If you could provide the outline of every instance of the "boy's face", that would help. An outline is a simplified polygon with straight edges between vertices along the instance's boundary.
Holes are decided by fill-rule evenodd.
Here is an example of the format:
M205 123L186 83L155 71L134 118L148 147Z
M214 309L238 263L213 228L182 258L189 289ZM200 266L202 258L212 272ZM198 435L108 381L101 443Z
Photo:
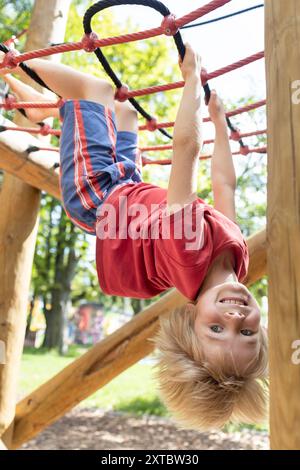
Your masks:
M246 368L257 355L260 347L259 335L260 323L260 310L257 302L245 286L237 282L227 282L209 288L200 295L196 305L197 313L195 324L195 331L197 335L201 340L202 349L208 362L212 364L217 364L220 359L225 357L225 361L228 365L228 371L233 372L237 369L240 374Z

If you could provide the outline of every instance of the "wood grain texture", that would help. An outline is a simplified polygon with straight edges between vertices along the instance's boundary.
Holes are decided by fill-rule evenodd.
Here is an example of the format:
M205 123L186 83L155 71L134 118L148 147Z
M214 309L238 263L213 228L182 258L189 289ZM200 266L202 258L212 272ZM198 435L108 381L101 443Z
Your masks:
M58 419L81 401L105 385L125 370L153 351L153 346L150 340L154 335L159 326L159 316L168 315L176 307L184 305L186 300L181 294L173 290L139 314L121 328L94 347L20 402L17 407L12 447L17 448L32 438L46 427ZM251 237L250 249L250 259L258 253L264 254L265 232L261 232ZM257 281L261 275L266 275L266 264L256 272L255 264L250 263L249 278L253 282ZM266 259L266 255L261 258Z
M6 347L6 363L0 366L0 436L8 448L10 447L15 412L19 367L23 348L31 273L37 232L40 195L40 191L31 185L35 180L44 179L44 183L47 187L47 172L37 164L33 164L34 156L31 164L22 150L21 137L25 141L30 136L15 133L3 133L1 137L0 151L2 164L2 168L7 169L6 164L19 176L24 176L24 181L14 175L6 173L0 195L0 295L0 340L4 342ZM70 0L36 0L31 19L31 24L28 32L25 50L30 50L47 46L52 41L63 41ZM26 125L30 123L19 116L14 122L19 125ZM4 141L10 134L11 143Z
M7 448L1 439L0 442L0 451L3 450L7 450Z
M291 344L300 338L300 169L300 104L293 104L292 98L293 92L292 83L300 79L300 0L266 0L265 4L267 96L268 144L268 223L267 227L269 287L269 307L270 411L271 448L275 450L282 449L300 449L300 365L294 364L292 360L293 349Z
M26 151L30 146L43 146L40 141L29 134L25 132L6 131L0 134L0 169L4 170L6 173L18 178L28 185L40 190L43 190L58 199L61 199L58 171L53 169L54 164L59 162L59 155L53 152L40 151L28 154ZM2 125L12 126L13 124L8 119L1 119Z

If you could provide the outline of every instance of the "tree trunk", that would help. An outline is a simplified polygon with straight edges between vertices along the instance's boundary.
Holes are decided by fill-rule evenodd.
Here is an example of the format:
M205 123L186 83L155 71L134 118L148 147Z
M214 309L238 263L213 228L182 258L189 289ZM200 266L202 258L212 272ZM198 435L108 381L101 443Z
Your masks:
M49 349L58 348L60 353L63 354L65 350L64 337L64 331L67 319L67 307L69 302L71 290L71 284L74 277L77 261L74 247L76 240L76 235L74 227L72 223L66 219L64 212L62 210L59 227L60 226L57 246L57 250L55 262L55 275L54 284L51 293L51 309L45 312L46 324L46 329L43 347ZM69 253L66 255L66 250Z
M6 364L0 367L0 436L7 446L10 446L15 409L18 373L23 347L26 325L26 319L31 273L36 237L40 196L40 192L16 178L6 173L0 195L0 264L1 268L0 279L0 340L6 344ZM48 46L50 42L58 42L64 40L65 27L70 0L36 0L33 11L25 50L29 50ZM59 55L54 60L60 60Z
M32 323L33 313L35 302L36 296L36 292L34 292L32 298L30 302L30 306L29 313L27 319L26 327L25 338L27 338L30 333L31 323Z
M133 309L135 315L145 308L146 304L146 303L144 299L131 299L131 305Z

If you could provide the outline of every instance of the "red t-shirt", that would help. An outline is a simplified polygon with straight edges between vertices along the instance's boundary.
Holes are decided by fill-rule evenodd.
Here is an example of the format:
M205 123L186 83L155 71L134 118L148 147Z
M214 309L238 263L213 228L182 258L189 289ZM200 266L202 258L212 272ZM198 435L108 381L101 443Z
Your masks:
M247 246L237 224L233 222L199 198L174 214L167 215L167 190L147 183L131 183L119 187L112 192L98 211L96 230L97 234L96 249L96 261L99 284L105 294L137 298L149 298L175 286L184 296L191 300L195 299L213 260L224 250L230 250L233 254L235 262L234 269L239 280L242 281L247 272L249 258ZM132 212L126 209L131 207Z

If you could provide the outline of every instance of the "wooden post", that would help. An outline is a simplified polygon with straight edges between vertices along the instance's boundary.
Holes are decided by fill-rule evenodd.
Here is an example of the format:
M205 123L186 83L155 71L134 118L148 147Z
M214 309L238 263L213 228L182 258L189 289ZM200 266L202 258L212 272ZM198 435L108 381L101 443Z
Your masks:
M40 141L28 133L18 131L16 137L16 132L12 131L0 132L0 168L6 172L15 176L26 184L44 191L60 200L61 196L59 182L58 169L54 171L54 165L59 162L59 154L55 152L43 151L34 152L29 154L26 151L29 146L37 146L42 145ZM7 120L0 120L5 125L11 126L14 124Z
M169 315L174 308L184 305L187 299L174 290L169 293L137 315L129 322L117 331L95 346L86 353L21 401L17 407L12 448L17 448L32 438L50 424L62 416L73 407L110 381L135 363L153 351L153 344L149 340L157 331L159 324L159 317L163 315ZM250 259L260 253L263 259L267 259L263 250L265 242L265 231L251 237L250 250ZM266 263L262 269L261 264L257 272L255 265L250 263L249 278L253 282L257 281L261 275L266 275Z
M0 442L0 451L3 450L7 450L7 448L2 441L1 439Z
M300 334L300 155L300 102L299 98L300 62L300 0L265 0L267 94L268 138L268 225L267 230L268 250L269 300L270 414L271 448L275 450L291 450L300 449L300 372L299 355L296 350L299 346Z
M13 176L6 174L0 195L0 264L1 268L0 277L0 340L4 342L6 349L6 363L0 366L0 437L9 448L15 411L17 381L20 361L23 347L32 263L38 224L37 223L40 197L40 191L28 185ZM52 42L59 42L64 40L65 28L70 0L36 0L34 7L26 46L26 50L45 47ZM58 60L58 56L54 56L53 60ZM15 122L21 123L19 119Z

